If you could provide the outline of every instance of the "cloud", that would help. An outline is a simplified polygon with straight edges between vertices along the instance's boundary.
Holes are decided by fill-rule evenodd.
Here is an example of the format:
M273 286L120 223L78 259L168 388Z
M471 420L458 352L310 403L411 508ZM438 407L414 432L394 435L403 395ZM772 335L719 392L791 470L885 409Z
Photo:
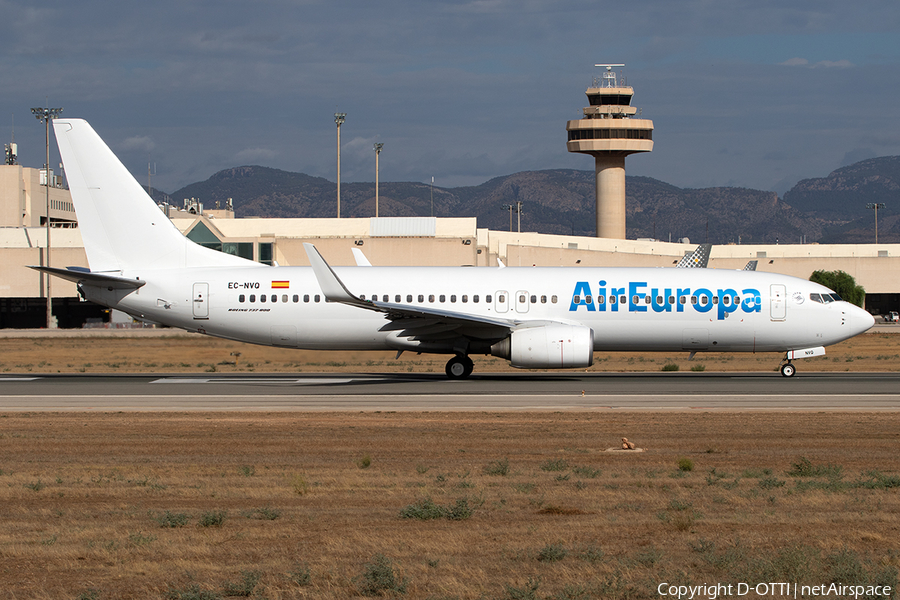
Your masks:
M137 151L150 152L155 149L155 144L151 138L147 136L133 136L125 139L122 143L120 147L122 150L131 151Z
M254 163L255 164L268 162L276 158L278 154L276 151L266 148L255 147L257 148L246 148L234 155L234 160L240 164Z
M778 64L781 66L789 66L814 68L848 68L856 66L850 61L845 59L837 61L821 61L811 64L810 61L804 58L796 57Z

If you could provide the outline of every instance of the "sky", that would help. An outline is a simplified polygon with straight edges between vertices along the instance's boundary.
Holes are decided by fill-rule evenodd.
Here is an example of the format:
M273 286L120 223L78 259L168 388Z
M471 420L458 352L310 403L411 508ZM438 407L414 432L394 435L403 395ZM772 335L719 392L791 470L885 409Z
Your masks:
M625 63L618 72L635 91L633 105L654 122L654 151L626 159L627 174L652 177L680 187L736 186L784 192L801 179L824 176L838 167L867 158L900 154L900 2L891 0L787 0L637 0L615 3L601 0L345 1L254 0L60 1L34 2L0 0L0 140L18 142L20 165L43 166L45 127L30 114L33 106L63 107L62 117L86 118L143 185L153 164L152 187L171 192L232 166L261 165L336 180L336 111L348 114L341 130L341 181L375 181L375 142L382 143L380 181L433 181L440 187L471 185L520 171L561 168L592 170L592 157L566 152L566 120L579 118L598 63ZM58 166L58 154L51 138L51 165Z

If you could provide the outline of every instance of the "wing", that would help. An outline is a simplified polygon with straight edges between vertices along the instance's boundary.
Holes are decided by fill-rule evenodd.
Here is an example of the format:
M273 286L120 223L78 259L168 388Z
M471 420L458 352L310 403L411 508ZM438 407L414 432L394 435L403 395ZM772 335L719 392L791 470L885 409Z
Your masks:
M327 301L336 302L384 314L388 322L379 330L393 332L392 337L405 338L426 347L450 348L460 352L467 352L469 343L474 340L490 342L505 338L511 331L524 325L530 327L546 324L542 322L518 320L481 316L427 307L367 300L354 295L326 262L313 244L303 243L315 275Z

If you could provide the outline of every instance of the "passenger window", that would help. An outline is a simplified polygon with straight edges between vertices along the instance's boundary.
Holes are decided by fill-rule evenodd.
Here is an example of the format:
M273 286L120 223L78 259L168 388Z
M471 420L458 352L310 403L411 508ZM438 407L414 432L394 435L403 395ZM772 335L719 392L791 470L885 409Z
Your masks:
M691 304L694 305L698 304L698 300L697 296L691 296Z
M588 296L585 296L585 304L592 304L592 298L590 295L586 295Z
M249 297L249 301L252 303L254 303L256 300L256 296L253 294L252 293Z
M395 301L396 303L400 303L401 301L401 295L397 294L396 296L395 294Z
M433 295L429 295L428 297L428 301L431 303L433 303L435 300L435 296Z
M239 294L239 301L240 303L244 303L245 301L245 295L241 294L240 296Z
M314 296L314 302L316 303L320 302L320 294L319 296L318 294Z
M293 295L293 299L292 297L293 303L298 303L299 301L299 295Z
M407 303L412 303L413 299L413 297L410 293L406 298Z
M657 305L662 305L663 303L663 298L662 296L658 296L656 300Z
M668 299L668 304L675 304L675 298L674 296L670 296Z
M718 304L719 300L718 296L713 296L712 300L713 304Z
M573 299L573 303L577 305L580 304L581 304L581 296L579 295L574 295Z
M723 305L727 306L730 305L730 297L728 296L723 296L722 301Z
M468 296L466 295L462 295L461 298L462 303L467 303L468 301Z
M645 295L644 298L645 304L650 304L651 302L651 298L649 295Z
M687 302L687 297L685 296L681 296L679 299L680 304L685 305Z
M532 295L530 299L530 301L533 305L534 304L537 302L537 297L536 295Z
M451 303L455 303L456 301L456 295L451 295L450 297L450 301Z
M739 305L741 301L740 297L739 296L735 296L733 299L733 304L735 305Z
M424 301L424 295L420 294L418 296L418 301L419 303L423 303Z
M632 303L635 304L639 303L640 299L638 295L634 295L632 298Z
M487 303L491 303L492 301L492 295L489 294L485 296L485 302Z
M609 298L609 302L612 306L613 305L617 303L617 297L615 296L610 296Z
M526 301L526 297L524 294L520 294L519 298L519 302L520 304L524 304ZM586 302L589 303L591 302L588 296Z
M626 304L627 302L627 296L623 295L619 297L620 304Z
M283 303L287 303L288 301L288 295L284 294L283 296L282 294L282 301Z
M547 297L546 295L542 295L541 298L541 302L542 304L546 304L547 302ZM603 302L598 299L598 301Z
M473 295L473 301L474 303L478 303L479 301L479 295Z
M446 296L442 294L442 295L439 296L439 302L444 303L446 300Z
M501 303L505 302L505 295L502 294L498 296L498 301Z
M260 302L266 302L266 295L262 294L260 296Z
M556 304L558 300L556 295L552 295L551 298L551 303Z
M605 302L605 296L599 296L598 295L597 300L598 305L603 305ZM545 297L542 297L542 299L545 299Z
M310 300L310 296L307 294L306 293L303 297L303 299L304 303L308 303Z

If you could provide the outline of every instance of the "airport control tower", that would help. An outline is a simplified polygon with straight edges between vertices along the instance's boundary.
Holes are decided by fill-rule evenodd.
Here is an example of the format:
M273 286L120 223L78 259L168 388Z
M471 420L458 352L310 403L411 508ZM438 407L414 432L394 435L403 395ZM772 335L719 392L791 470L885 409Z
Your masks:
M617 75L613 68L624 67L624 64L597 64L605 70L600 78L594 77L592 84L586 91L590 106L583 109L583 119L567 121L568 140L567 151L590 154L595 157L596 197L596 236L603 238L626 239L625 201L625 157L631 153L652 151L653 145L652 137L653 125L652 120L635 118L638 109L631 106L634 89L617 80Z

